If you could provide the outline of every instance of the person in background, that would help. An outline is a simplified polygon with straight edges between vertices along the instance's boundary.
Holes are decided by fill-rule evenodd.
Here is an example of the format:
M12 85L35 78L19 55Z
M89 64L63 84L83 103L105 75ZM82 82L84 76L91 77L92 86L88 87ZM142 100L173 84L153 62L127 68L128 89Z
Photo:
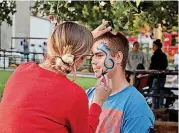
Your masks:
M87 28L72 22L65 22L55 27L54 30L48 40L47 45L47 56L42 64L37 64L33 62L29 62L21 64L12 75L7 82L4 91L0 106L0 133L74 133L95 133L99 120L99 116L101 112L101 107L111 92L109 88L107 92L102 83L102 79L99 79L96 86L95 98L89 109L87 96L82 88L67 78L67 74L73 71L75 81L75 71L84 61L86 57L90 52L93 43L93 39L106 32L111 31L110 27L106 28L107 22L103 23L91 33Z
M168 65L168 62L166 54L163 52L161 48L162 48L162 44L160 40L161 39L158 39L153 42L153 48L152 46L154 53L151 58L151 63L149 69L152 70L166 70ZM157 76L151 76L150 79L152 82L152 88L156 89L151 92L154 94L160 94L161 96L160 95L160 100L158 101L159 100L155 97L152 97L152 108L155 109L161 107L159 108L163 108L164 96L164 90L163 90L166 80L166 75L159 75L161 76L155 75ZM157 87L160 87L160 93L159 90L158 91L159 88ZM159 106L158 107L158 102L159 102Z
M140 64L140 63L144 65L145 68L146 61L145 60L144 54L141 50L140 52L140 47L138 42L134 42L133 45L133 49L129 52L128 57L126 69L132 71L136 70L138 64Z
M24 51L23 49L24 53L24 60L29 61L29 44L25 38L22 42L22 44Z
M29 45L26 39L25 38L22 42L24 48L24 52L25 54L29 54Z
M42 48L43 53L44 57L47 51L47 44L48 43L44 42Z
M18 53L19 51L22 55L24 52L24 50L23 41L20 41L20 44L18 48Z
M126 67L127 77L128 81L131 82L130 79L132 79L134 77L131 73L132 70L132 72L136 70L137 65L141 63L142 64L143 64L145 68L146 63L145 56L144 58L144 54L141 50L140 52L140 47L138 42L134 42L133 45L133 49L130 51L129 51L127 63Z

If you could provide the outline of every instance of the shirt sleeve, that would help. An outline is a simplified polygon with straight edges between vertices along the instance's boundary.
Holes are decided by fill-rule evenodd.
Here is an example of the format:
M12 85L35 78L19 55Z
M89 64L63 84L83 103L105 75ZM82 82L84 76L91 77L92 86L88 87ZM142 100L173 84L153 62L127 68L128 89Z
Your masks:
M137 117L131 118L129 119L124 122L124 127L123 125L122 132L120 133L151 133L154 129L153 123L149 118L145 116L140 116L142 117Z
M151 63L149 69L152 70L154 69L154 55L152 55L151 59Z
M87 96L85 93L85 92L75 97L77 98L72 101L74 101L72 105L72 107L69 111L67 115L68 118L67 118L69 125L69 127L72 133L95 133L96 130L99 122L99 118L101 111L101 107L98 105L94 103L91 105L90 110L88 106L88 101Z

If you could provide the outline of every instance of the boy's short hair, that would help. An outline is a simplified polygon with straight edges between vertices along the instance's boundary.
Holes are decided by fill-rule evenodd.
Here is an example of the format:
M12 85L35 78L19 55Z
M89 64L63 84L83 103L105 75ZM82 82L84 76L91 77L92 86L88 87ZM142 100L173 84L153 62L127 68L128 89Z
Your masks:
M113 56L119 51L121 51L123 55L122 64L122 68L125 69L128 57L129 45L129 43L126 37L122 33L118 32L114 34L112 32L108 32L104 34L95 39L94 42L96 42L100 40L106 40L109 45L108 45L111 51L111 55Z

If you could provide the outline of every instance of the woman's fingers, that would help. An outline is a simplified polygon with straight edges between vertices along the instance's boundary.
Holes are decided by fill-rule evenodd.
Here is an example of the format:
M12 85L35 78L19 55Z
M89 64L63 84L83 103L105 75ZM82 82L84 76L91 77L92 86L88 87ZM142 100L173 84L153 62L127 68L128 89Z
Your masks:
M108 78L106 74L102 76L100 76L102 77L97 80L97 86L99 86L103 87L103 90L104 88L107 92L107 90L112 88L112 84L110 79Z
M113 28L109 27L111 26L107 27L108 25L108 21L104 21L101 25L99 25L96 29L92 31L93 37L96 38L102 35L107 32L108 32Z

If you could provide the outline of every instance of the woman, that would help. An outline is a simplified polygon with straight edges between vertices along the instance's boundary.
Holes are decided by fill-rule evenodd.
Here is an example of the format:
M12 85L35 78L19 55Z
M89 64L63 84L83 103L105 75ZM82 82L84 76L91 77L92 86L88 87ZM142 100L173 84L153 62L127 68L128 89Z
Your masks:
M158 39L153 42L153 47L152 47L154 52L153 56L151 58L150 70L166 70L167 66L168 66L168 62L167 57L164 52L163 52L161 48L162 48L162 44L160 40L161 39ZM154 109L159 108L158 103L159 101L160 108L164 108L163 107L164 96L163 98L164 92L163 87L164 87L166 80L166 75L159 75L157 78L156 76L154 77L152 76L153 81L152 83L152 87L157 90L153 90L153 94L157 94L160 93L161 97L160 95L160 99L158 102L158 98L154 97L152 99L152 108ZM156 89L159 89L160 87L160 92Z
M0 106L0 133L33 133L31 132L40 133L90 133L95 132L98 123L98 119L101 112L101 106L110 94L110 90L105 92L103 85L98 80L95 100L88 111L88 100L86 95L82 88L69 80L66 75L73 70L75 75L76 68L82 64L85 58L85 55L89 54L93 43L93 38L111 30L111 28L106 28L107 22L104 23L92 32L93 37L90 31L84 27L72 22L66 22L56 26L52 34L49 38L47 45L47 53L45 61L39 65L33 62L25 63L19 66L9 79L5 87L3 97Z

